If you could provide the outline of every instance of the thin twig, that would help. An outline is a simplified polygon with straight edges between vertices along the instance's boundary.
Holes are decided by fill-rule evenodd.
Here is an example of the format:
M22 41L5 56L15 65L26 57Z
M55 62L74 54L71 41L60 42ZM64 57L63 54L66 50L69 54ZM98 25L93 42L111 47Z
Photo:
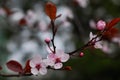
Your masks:
M91 46L92 46L97 42L98 42L102 40L102 37L103 33L107 30L104 29L104 30L97 34L97 36L93 38L84 45L81 47L73 51L68 53L70 55L72 55L77 52L82 51ZM100 39L96 41L96 39L99 37L101 37ZM94 44L91 42L95 40Z
M53 46L54 54L56 51L56 47L54 42L55 34L56 34L55 29L55 25L53 20L51 20L52 30L53 35L51 41Z

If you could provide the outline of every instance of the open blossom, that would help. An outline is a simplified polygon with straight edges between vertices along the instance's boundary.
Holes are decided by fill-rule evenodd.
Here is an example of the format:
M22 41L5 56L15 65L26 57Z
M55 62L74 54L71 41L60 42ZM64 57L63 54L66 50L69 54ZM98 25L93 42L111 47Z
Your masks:
M102 48L102 41L99 41L98 40L100 39L98 38L95 39L91 42L95 43L94 46L96 48ZM94 33L92 33L91 31L89 35L90 39L91 40L97 36L92 34ZM95 42L97 41L98 41L99 42Z
M96 25L97 29L99 30L103 30L105 28L106 24L106 22L102 20L99 20Z
M37 75L39 72L41 75L45 75L47 72L47 67L46 69L47 66L44 62L40 56L37 56L35 57L31 60L30 61L31 72L33 75Z
M61 63L64 62L68 61L69 57L70 58L69 54L65 54L62 50L57 50L55 54L53 53L51 53L47 56L47 60L46 61L48 65L54 67L55 69L59 69L62 68L63 64Z

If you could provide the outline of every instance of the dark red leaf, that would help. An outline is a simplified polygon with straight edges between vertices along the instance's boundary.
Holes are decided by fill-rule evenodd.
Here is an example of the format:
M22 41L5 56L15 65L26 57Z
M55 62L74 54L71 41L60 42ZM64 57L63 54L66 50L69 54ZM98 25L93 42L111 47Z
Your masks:
M66 66L65 65L64 70L68 70L71 71L72 70L71 66Z
M119 22L120 22L120 18L116 18L114 19L107 24L108 29L112 28L114 26Z
M29 59L26 63L24 70L24 73L30 73L31 72L31 68L29 64L30 62L30 61Z
M6 64L8 68L9 69L15 72L17 72L22 73L23 71L22 66L19 62L12 60L6 63Z
M46 3L45 7L45 11L48 16L49 16L51 20L55 20L56 18L56 12L57 10L56 5L51 2L47 2L49 3Z
M112 38L118 35L119 31L118 29L113 27L114 28L109 29L108 31L104 32L103 37L103 39L111 40Z

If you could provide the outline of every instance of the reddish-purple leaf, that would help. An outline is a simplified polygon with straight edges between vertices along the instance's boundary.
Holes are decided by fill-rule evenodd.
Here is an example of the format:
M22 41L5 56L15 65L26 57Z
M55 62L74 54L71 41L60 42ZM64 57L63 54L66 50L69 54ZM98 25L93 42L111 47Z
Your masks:
M72 70L71 66L66 66L62 69L71 71Z
M119 22L120 22L120 18L116 18L114 19L107 24L108 29L110 29L111 28Z
M15 72L17 72L22 73L23 71L22 66L19 62L12 60L6 63L6 64L8 68L9 69Z
M31 72L30 61L31 60L27 60L24 70L24 73L30 73Z
M47 2L49 3L46 3L45 7L45 11L48 16L49 16L51 20L55 20L56 18L56 12L57 10L56 5L51 2Z
M104 33L102 37L104 39L110 40L114 37L118 35L119 31L117 28L114 27L105 32Z

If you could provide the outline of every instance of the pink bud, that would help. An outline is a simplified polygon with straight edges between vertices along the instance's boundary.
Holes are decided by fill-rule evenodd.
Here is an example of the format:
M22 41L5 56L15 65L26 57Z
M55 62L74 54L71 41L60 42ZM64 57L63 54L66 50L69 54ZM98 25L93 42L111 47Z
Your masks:
M51 39L47 37L45 40L46 43L49 44L51 40Z
M84 56L84 53L82 52L80 52L79 56L82 57Z
M103 30L105 28L106 24L106 22L102 20L99 20L96 25L97 29L99 30Z

